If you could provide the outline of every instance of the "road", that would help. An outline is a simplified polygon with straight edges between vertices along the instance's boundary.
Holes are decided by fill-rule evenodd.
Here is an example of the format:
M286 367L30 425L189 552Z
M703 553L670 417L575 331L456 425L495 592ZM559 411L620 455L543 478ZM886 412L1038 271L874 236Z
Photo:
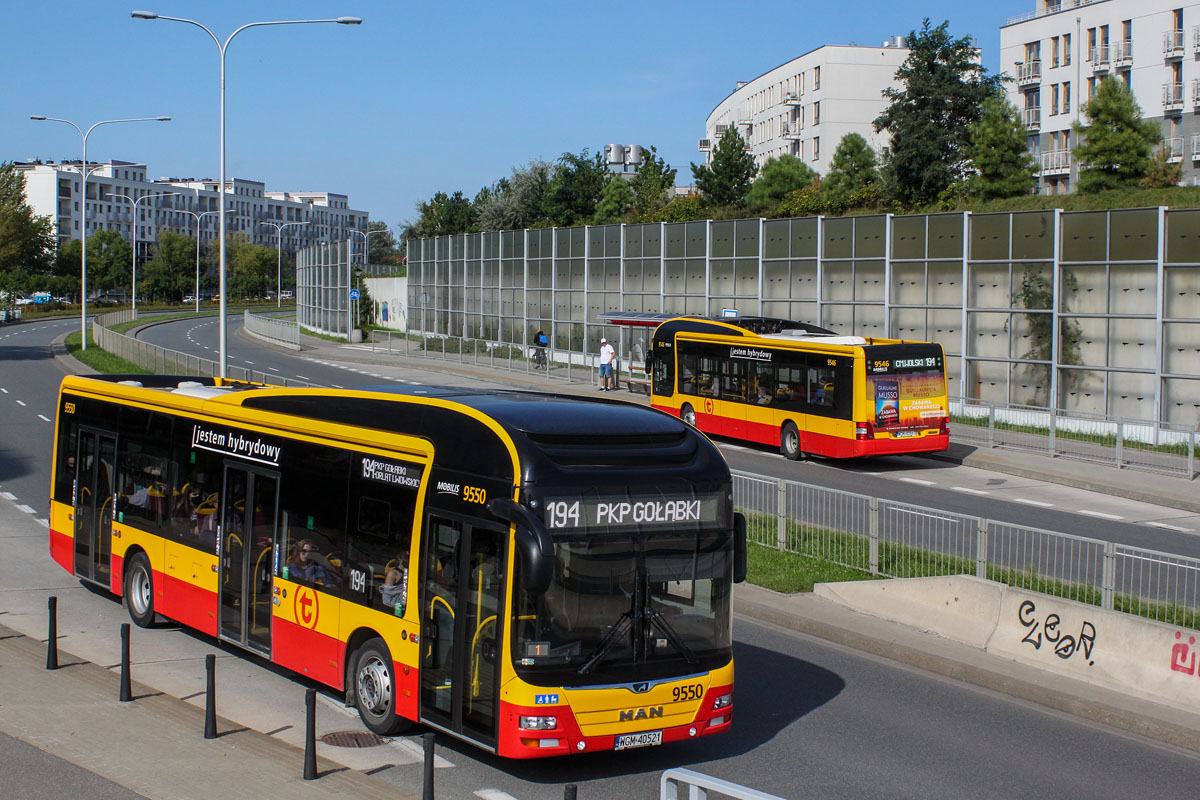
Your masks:
M441 797L499 799L499 791L521 800L558 800L565 782L580 783L580 798L611 800L656 797L658 776L667 767L684 766L785 797L856 798L860 797L1009 798L1016 796L1184 796L1192 791L1200 758L965 685L739 616L735 623L738 672L735 725L732 734L670 747L524 763L503 762L469 748L439 739L446 764L437 777ZM51 416L61 367L39 353L62 328L32 328L0 339L0 384L6 389L0 429L0 491L12 491L20 503L45 509L50 428L36 414ZM102 647L89 641L117 623L124 613L111 598L83 590L45 557L45 543L30 513L20 535L0 535L0 568L10 621L24 620L36 631L45 624L33 618L49 590L65 594L64 611L95 622L69 632L75 647ZM236 671L237 677L221 684L237 687L236 712L252 719L276 713L277 695L299 681L279 674L256 659L218 648L204 638L164 628L136 634L139 681L163 673L163 683L172 679L165 665L196 662L206 650L221 653L222 670ZM775 465L851 481L855 487L908 488L903 482L819 464L788 465L769 453L748 453L759 473ZM279 370L299 366L300 358L251 347L231 335L231 357L270 359ZM348 385L392 379L416 380L424 375L325 373L316 364L299 369L315 381L336 374ZM374 774L412 789L420 785L420 765L412 759ZM955 490L916 485L914 490L963 502ZM963 485L958 470L937 470L956 474L947 485ZM356 727L349 719L320 723ZM292 727L266 721L262 730ZM27 405L16 406L14 391Z

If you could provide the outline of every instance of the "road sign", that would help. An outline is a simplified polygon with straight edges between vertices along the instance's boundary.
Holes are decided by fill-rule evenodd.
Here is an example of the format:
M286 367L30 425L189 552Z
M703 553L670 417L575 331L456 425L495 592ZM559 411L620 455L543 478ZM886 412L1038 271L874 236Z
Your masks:
M356 289L351 289L350 294L350 299L355 300L360 299L360 290Z

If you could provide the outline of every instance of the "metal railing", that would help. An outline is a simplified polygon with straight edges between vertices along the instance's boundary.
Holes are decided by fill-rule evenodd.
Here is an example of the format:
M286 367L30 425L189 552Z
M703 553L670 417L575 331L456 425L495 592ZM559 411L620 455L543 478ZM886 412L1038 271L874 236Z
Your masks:
M1177 56L1182 56L1184 49L1184 30L1168 30L1163 32L1163 49L1164 55L1168 57Z
M755 544L891 578L966 574L1182 626L1200 628L1200 559L1102 540L1003 522L734 470L734 506L747 516L749 540Z
M660 800L707 800L709 792L738 800L784 800L782 798L684 768L673 768L664 772L660 780ZM686 792L679 791L686 786Z
M1025 108L1021 110L1021 117L1023 125L1028 129L1039 129L1041 125L1041 117L1039 108Z
M1042 174L1056 174L1070 171L1071 167L1071 152L1068 150L1057 150L1040 154L1041 166L1041 170Z
M964 398L951 398L950 405L953 439L989 447L1023 450L1046 455L1114 465L1118 467L1155 471L1192 479L1196 476L1195 454L1200 438L1197 429L1152 420L1120 418Z
M1039 81L1041 77L1041 63L1040 59L1033 59L1029 61L1017 63L1017 79L1018 85L1021 85Z
M252 314L249 310L243 312L245 330L250 334L273 343L296 350L300 350L300 329L297 322Z
M1183 83L1162 83L1163 106L1171 109L1182 108L1183 102Z

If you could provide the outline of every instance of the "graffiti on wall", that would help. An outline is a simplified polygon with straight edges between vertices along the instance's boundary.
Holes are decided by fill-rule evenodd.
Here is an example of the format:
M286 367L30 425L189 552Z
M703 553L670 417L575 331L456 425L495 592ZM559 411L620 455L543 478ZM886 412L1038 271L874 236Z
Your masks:
M1176 631L1175 636L1176 641L1171 650L1171 670L1184 673L1188 675L1193 675L1197 673L1197 653L1191 649L1196 642L1195 636L1189 636L1186 643L1182 641L1182 632Z
M1021 626L1027 630L1020 642L1028 644L1036 650L1041 650L1043 644L1047 645L1054 655L1065 661L1080 653L1082 659L1087 661L1088 666L1093 666L1095 662L1091 658L1097 635L1096 627L1089 621L1083 621L1077 634L1063 632L1061 616L1053 612L1040 616L1034 601L1026 599L1018 608L1018 620Z

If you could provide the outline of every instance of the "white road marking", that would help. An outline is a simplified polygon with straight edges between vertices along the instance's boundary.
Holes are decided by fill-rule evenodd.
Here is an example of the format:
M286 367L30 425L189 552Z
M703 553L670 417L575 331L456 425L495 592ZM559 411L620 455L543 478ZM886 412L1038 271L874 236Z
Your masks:
M955 518L946 517L905 508L891 508L890 510L897 513L901 513L933 519L941 521L952 522L957 522L961 521Z
M1075 512L1077 513L1094 517L1112 520L1120 520L1124 518L1122 516L1084 509L1080 509Z
M297 373L297 378L304 380L311 380L309 377L298 374Z
M36 521L44 526L44 527L49 528L49 523L48 519L40 518Z
M1191 529L1160 522L1149 521L1144 524L1158 528L1164 529L1177 532L1188 533L1195 532Z
M990 492L982 490L966 487L954 486L951 490L982 496L990 495Z
M15 401L20 405L24 407L28 405L23 401L19 400Z
M1013 502L1039 507L1044 508L1049 508L1054 507L1052 503L1045 502L1022 498L1013 498Z
M4 491L6 492L0 492L0 496L1 496L10 501L17 501L17 496L10 492Z
M38 414L37 416L41 419L46 422L52 422L49 418L42 414Z
M341 389L345 389L345 387L340 385L334 384L330 385L334 388Z
M7 394L9 393L9 390L5 388L0 388L0 392L4 392L2 393Z
M275 372L280 372L279 368L272 366L267 366L266 369Z
M35 509L27 505L23 504L17 504L17 509L23 512L28 514L32 514L37 513Z
M474 791L474 795L482 800L517 800L512 795L497 789L484 788Z
M932 486L936 484L931 481L908 477L900 477L899 480L906 482L927 486Z

